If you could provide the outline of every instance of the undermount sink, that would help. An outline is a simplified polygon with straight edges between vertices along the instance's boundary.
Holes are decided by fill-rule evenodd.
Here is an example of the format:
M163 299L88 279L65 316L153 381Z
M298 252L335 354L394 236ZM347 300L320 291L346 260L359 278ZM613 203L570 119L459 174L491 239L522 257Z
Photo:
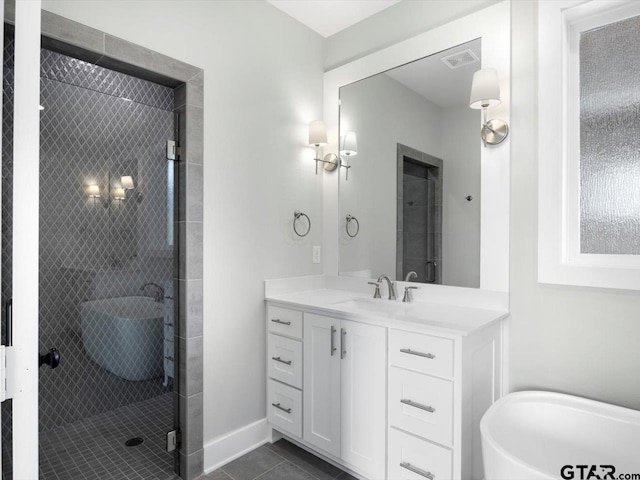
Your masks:
M366 298L357 298L344 301L337 302L334 304L348 310L363 310L381 313L396 314L406 314L413 309L410 304L394 301L380 299Z

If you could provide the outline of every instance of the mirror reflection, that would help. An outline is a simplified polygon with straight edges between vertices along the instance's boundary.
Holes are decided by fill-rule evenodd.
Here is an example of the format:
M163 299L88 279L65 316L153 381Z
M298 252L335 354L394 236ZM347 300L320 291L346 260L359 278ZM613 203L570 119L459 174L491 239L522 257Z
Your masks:
M340 133L342 137L348 132L357 132L358 156L342 157L342 162L350 167L348 180L340 168L340 274L373 278L386 274L398 280L477 288L480 283L480 268L481 142L479 137L480 113L468 107L473 73L481 68L481 40L478 39L342 87L340 91Z

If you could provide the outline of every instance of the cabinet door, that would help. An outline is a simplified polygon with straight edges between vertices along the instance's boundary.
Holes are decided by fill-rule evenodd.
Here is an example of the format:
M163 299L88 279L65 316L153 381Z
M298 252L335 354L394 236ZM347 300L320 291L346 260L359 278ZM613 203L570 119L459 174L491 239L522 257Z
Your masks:
M343 320L340 335L342 374L341 381L342 403L342 435L341 458L371 478L380 479L385 477L386 395L386 328Z
M305 313L304 320L304 363L303 397L304 401L303 415L304 419L303 438L306 442L335 456L340 457L340 371L341 365L339 345L341 321L338 319Z

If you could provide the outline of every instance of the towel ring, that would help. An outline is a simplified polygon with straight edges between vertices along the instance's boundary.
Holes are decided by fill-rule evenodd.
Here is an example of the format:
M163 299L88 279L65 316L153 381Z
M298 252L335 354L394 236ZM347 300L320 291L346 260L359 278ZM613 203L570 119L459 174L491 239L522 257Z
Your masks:
M310 231L311 227L311 222L309 216L302 212L298 210L297 209L294 213L294 217L293 226L294 232L300 237L304 237L308 235ZM296 223L300 218L301 217L306 217L308 223L308 227L306 232L301 234L297 229L296 227Z
M360 227L358 219L350 214L346 216L346 231L348 236L352 238L356 237L358 235ZM352 235L349 230L349 225L351 221L355 221L357 229L356 230L355 234Z

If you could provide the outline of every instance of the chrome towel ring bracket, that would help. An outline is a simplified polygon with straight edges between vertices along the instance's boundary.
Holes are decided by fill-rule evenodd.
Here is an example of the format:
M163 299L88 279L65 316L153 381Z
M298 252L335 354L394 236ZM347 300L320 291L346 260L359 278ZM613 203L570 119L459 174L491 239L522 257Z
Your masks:
M356 237L358 235L360 227L357 218L349 214L346 217L346 231L348 236L352 238ZM356 228L355 232L356 233L352 234L349 228L349 226L352 221L355 222Z
M311 223L310 219L308 215L298 210L297 209L294 213L293 227L295 234L299 236L300 237L304 237L308 235L311 229ZM297 228L297 224L298 220L302 217L306 217L308 225L306 231L307 232L301 233L299 232Z

